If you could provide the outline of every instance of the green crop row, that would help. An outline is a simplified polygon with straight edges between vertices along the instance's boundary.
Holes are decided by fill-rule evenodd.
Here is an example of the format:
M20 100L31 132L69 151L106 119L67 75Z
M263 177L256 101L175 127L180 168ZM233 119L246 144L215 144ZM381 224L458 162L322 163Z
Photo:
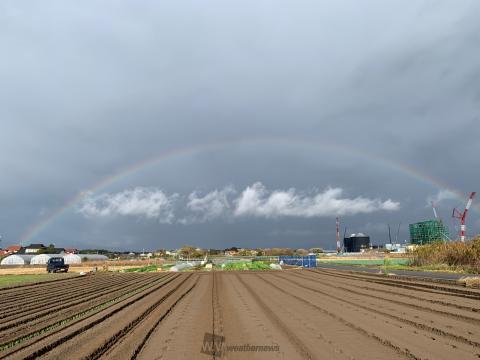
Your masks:
M136 268L125 269L124 272L156 272L157 270L157 266L155 265L149 265L147 266Z
M226 263L221 266L222 270L228 271L235 270L242 270L246 271L253 270L270 270L270 266L267 264L263 262L258 261L252 262L247 262L241 261L239 262L230 262Z

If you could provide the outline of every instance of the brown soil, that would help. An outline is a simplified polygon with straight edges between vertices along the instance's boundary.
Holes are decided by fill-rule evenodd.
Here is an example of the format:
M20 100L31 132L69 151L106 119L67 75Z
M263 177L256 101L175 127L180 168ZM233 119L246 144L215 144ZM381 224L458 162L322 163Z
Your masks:
M0 351L0 358L103 359L376 359L479 359L480 353L480 291L448 284L326 270L290 270L292 271L123 274L100 274L89 277L14 288L0 292L1 317L0 332L1 343L11 346Z

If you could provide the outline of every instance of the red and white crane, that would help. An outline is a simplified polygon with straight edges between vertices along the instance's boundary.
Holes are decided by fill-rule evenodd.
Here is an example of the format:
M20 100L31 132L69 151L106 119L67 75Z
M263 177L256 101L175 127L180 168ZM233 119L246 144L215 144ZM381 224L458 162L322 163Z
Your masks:
M465 222L468 211L471 206L471 205L476 194L476 192L472 192L469 197L467 203L467 204L463 212L461 212L455 208L453 210L452 217L460 220L460 239L463 243L465 240L466 227Z

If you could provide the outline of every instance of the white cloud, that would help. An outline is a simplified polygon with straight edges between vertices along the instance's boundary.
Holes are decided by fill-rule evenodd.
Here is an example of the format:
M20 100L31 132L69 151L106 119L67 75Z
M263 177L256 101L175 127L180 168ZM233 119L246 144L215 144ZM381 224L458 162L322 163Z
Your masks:
M132 216L143 217L151 219L155 218L164 223L171 223L174 219L173 204L178 194L166 195L162 190L137 187L136 188L113 194L103 194L95 196L87 193L78 209L78 211L87 217L104 217L121 215L122 216Z
M235 193L234 187L228 186L221 190L215 190L203 196L199 196L198 192L193 192L189 195L187 205L186 203L186 208L194 214L179 220L179 222L186 224L210 221L215 219L229 216L231 211L231 207L228 196Z
M453 192L447 189L443 189L439 191L436 195L430 196L427 199L428 206L430 206L432 201L436 204L437 204L446 200L455 200L457 199L457 195Z
M235 216L249 216L272 218L285 216L310 218L313 217L320 217L340 215L352 215L362 213L369 213L381 210L391 211L400 209L400 204L389 199L383 202L378 199L372 199L361 197L357 197L352 199L346 198L341 198L343 190L339 188L328 188L323 192L314 194L310 196L297 192L294 188L284 191L280 190L268 191L263 184L257 182L243 191L239 198L235 200L236 207L234 213Z
M262 218L293 217L309 218L342 215L352 215L377 211L392 211L400 209L400 204L390 199L384 201L362 197L350 198L342 197L343 192L342 188L328 188L322 192L317 191L306 193L299 192L294 188L269 191L262 183L258 182L247 187L235 198L236 190L230 186L223 189L210 192L203 196L197 192L190 193L186 202L178 204L185 199L177 194L169 195L157 189L139 187L114 194L103 194L95 196L87 193L77 210L87 217L133 216L156 219L164 223L175 223L187 224L208 222L219 219L226 219L231 220L235 218L252 216ZM174 208L181 213L182 217L176 218Z

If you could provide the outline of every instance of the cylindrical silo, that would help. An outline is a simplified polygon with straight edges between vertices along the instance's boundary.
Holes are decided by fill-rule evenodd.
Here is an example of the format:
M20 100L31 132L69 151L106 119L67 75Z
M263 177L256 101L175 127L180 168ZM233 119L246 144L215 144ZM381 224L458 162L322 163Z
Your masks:
M370 246L370 238L369 236L362 233L358 233L356 234L352 234L348 237L344 238L344 251L347 252L361 252L361 251L369 248Z

